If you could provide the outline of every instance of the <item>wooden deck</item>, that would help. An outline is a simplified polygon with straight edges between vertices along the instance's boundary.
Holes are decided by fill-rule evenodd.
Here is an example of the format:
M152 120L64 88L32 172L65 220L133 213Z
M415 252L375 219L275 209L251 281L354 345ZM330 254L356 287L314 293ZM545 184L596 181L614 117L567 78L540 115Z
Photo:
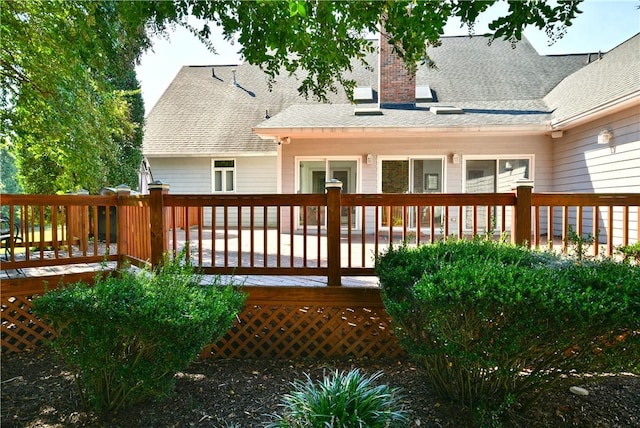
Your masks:
M117 263L113 262L109 262L105 264L95 263L84 263L71 265L55 266L50 266L34 268L25 268L17 270L0 270L0 281L7 279L24 278L41 278L44 282L49 278L57 278L63 275L75 274L100 271L105 266L109 269L115 269ZM223 283L233 282L235 284L241 284L249 286L297 286L318 287L327 285L327 277L321 276L297 276L253 275L223 275L221 278ZM342 279L342 285L348 287L378 287L378 278L374 276L344 276ZM211 277L205 276L205 281L210 281Z
M2 352L18 352L38 346L53 335L52 328L31 313L32 298L61 283L93 280L105 261L109 269L115 269L118 261L140 266L149 261L155 266L161 262L164 253L188 247L189 256L212 281L214 275L234 284L243 284L248 300L234 327L220 341L207 347L202 355L220 358L267 358L388 357L402 354L384 307L374 267L374 255L385 251L391 242L413 246L452 236L463 238L485 233L488 218L494 219L493 238L510 237L514 243L544 249L548 240L554 250L571 255L570 230L582 237L597 236L600 244L585 249L587 257L614 256L616 247L640 241L638 225L640 194L532 194L530 187L520 186L514 194L340 194L337 188L328 188L326 194L266 195L168 195L168 188L160 183L149 196L25 195L3 195L2 205L9 214L9 224L20 223L20 238L5 241L7 260L0 260L2 315ZM431 221L439 208L443 214L441 222ZM111 225L110 211L117 211L117 224ZM104 211L104 225L99 221Z

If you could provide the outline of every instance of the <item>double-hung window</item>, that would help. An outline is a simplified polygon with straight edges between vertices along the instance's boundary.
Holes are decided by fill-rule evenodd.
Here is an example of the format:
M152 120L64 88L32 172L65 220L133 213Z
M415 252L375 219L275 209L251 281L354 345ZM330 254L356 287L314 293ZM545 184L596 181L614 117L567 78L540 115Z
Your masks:
M235 160L213 160L213 189L214 193L227 192L235 192Z

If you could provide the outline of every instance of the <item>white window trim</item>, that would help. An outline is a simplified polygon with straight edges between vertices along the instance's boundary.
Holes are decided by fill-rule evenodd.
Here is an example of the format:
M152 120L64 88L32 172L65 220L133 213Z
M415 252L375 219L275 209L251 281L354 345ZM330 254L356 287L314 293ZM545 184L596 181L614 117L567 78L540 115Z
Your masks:
M211 158L211 187L212 193L217 194L230 194L237 193L237 158ZM224 171L222 172L233 170L233 190L231 191L224 190L218 191L215 190L215 171ZM229 167L215 168L215 161L233 161L234 165L233 167ZM226 183L227 182L223 181L222 189L224 189ZM222 179L226 181L226 178ZM224 174L221 176L225 177Z
M295 190L298 195L301 191L300 186L300 162L305 161L318 161L316 162L325 161L325 171L327 171L329 166L329 161L356 161L356 172L357 176L356 185L356 193L360 193L362 188L362 167L363 161L362 156L355 156L352 155L348 156L294 156L294 168L295 172L294 176L295 184ZM299 218L300 208L296 207L294 211L294 218ZM294 230L299 230L301 226L298 221L294 221ZM356 217L356 229L359 229L360 222L358 217ZM326 225L321 225L322 229L326 229Z
M442 193L447 193L448 181L448 172L447 155L418 155L404 155L400 156L396 155L383 155L377 156L376 189L376 193L382 193L382 162L385 161L404 160L409 161L409 169L410 181L413 174L412 168L413 168L411 160L441 160L443 166L442 171ZM411 188L411 181L410 186Z
M325 161L325 172L328 168L328 163L331 161L356 161L356 172L357 176L356 185L356 193L360 193L362 186L362 156L295 156L294 160L295 166L295 172L294 176L295 184L295 192L300 194L300 161Z
M466 173L467 171L467 161L472 160L493 160L499 162L502 160L513 159L528 159L530 163L529 180L535 183L535 154L498 154L496 155L464 155L463 158L461 174L462 188L462 193L467 193Z
M409 187L412 188L413 186L412 178L414 174L412 161L417 160L440 160L442 165L441 187L442 187L441 193L447 193L448 181L448 155L435 155L413 154L409 155L381 155L377 156L376 189L376 193L382 193L382 161L409 161ZM382 216L379 217L377 228L384 231L389 229L388 226L381 226ZM408 227L409 232L410 231L416 232L416 226ZM423 228L424 233L429 233L429 229ZM439 234L438 229L435 234Z
M466 178L467 174L467 161L480 160L489 160L496 161L498 167L501 160L516 159L525 159L529 160L529 180L535 182L535 154L494 154L492 155L464 155L463 158L461 173L462 189L462 193L467 193L467 182ZM466 213L463 211L461 218L456 221L461 221L463 225L466 224ZM463 231L467 233L471 230L463 226ZM494 232L498 230L496 224L496 230L492 231ZM501 193L497 191L493 193Z

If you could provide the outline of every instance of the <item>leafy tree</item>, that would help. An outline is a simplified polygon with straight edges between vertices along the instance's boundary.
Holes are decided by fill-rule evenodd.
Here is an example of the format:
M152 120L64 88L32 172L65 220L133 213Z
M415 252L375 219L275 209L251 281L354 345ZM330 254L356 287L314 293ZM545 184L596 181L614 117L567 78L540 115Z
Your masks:
M225 37L230 41L237 34L241 52L248 62L261 65L273 80L284 69L289 72L304 71L299 89L302 94L325 100L328 93L341 84L350 94L356 83L345 77L344 71L351 70L354 58L364 62L365 53L374 49L370 36L379 32L381 23L384 28L385 40L397 47L397 51L410 68L422 61L429 63L428 49L438 44L449 18L456 17L473 32L473 25L480 15L498 1L451 0L445 1L392 0L380 1L315 1L291 0L287 2L269 1L200 2L195 0L177 2L178 16L191 14L222 27ZM521 39L523 30L527 25L545 29L551 41L560 38L579 11L578 6L581 1L561 1L555 6L535 0L508 1L509 7L507 14L494 20L489 26L491 30L490 38L502 38L514 41ZM207 24L197 33L206 38L210 32Z
M2 79L2 96L0 100L0 111L3 129L2 138L9 145L17 160L18 178L26 192L35 193L65 192L82 188L94 191L104 185L109 176L108 165L121 165L117 156L127 144L140 144L131 139L137 124L132 121L129 98L131 93L123 90L139 85L125 84L123 70L133 70L133 61L148 41L141 25L129 27L128 23L118 18L117 2L77 2L29 0L25 1L5 1L0 11L2 45L0 49L0 75Z
M213 1L189 0L157 1L86 1L4 0L0 12L0 57L2 138L11 144L19 169L19 178L26 192L58 192L84 188L94 190L109 182L128 181L132 184L140 154L141 104L130 91L138 86L132 73L133 65L141 53L150 47L149 34L164 34L174 25L184 26L213 50L210 25L221 26L225 40L238 40L242 54L248 62L261 65L273 84L277 75L283 71L291 73L301 72L299 92L326 101L328 93L342 85L350 94L356 83L346 78L355 58L363 63L367 52L375 50L369 36L384 27L384 40L394 45L409 68L421 61L429 63L428 48L437 45L449 18L456 17L472 31L474 21L498 0L398 1L307 1L303 0ZM552 40L561 37L577 14L580 0L560 1L554 6L536 0L508 1L509 12L490 23L491 38L520 39L524 28L529 25L545 29ZM190 16L206 22L200 27L192 27L187 20Z
M20 193L20 187L16 179L17 169L15 165L15 159L7 147L0 146L0 194L4 193L13 194Z

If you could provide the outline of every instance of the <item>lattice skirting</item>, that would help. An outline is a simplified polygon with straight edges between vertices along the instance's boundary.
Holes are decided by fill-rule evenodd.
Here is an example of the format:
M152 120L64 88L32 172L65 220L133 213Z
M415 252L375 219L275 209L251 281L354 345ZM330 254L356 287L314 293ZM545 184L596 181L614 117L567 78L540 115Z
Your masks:
M1 335L2 353L11 352L19 352L29 350L41 345L44 341L52 336L52 330L31 312L31 302L34 295L10 296L6 297L3 292L1 307L2 312L1 321Z
M203 350L200 357L254 359L267 358L276 359L361 357L376 358L392 358L404 355L393 334L388 317L382 305L378 289L353 289L338 287L264 287L244 287L249 296L246 307L238 316L238 320L223 338ZM44 286L31 283L24 286L8 287L3 286L1 301L2 312L1 321L2 353L27 351L41 345L52 336L51 329L31 312L32 297L44 293Z
M264 306L255 305L247 307L240 315L238 323L217 343L208 347L201 355L219 358L240 358L257 359L266 358L279 359L353 357L384 358L393 358L404 354L398 345L389 325L388 317L382 308L319 306L270 305Z

